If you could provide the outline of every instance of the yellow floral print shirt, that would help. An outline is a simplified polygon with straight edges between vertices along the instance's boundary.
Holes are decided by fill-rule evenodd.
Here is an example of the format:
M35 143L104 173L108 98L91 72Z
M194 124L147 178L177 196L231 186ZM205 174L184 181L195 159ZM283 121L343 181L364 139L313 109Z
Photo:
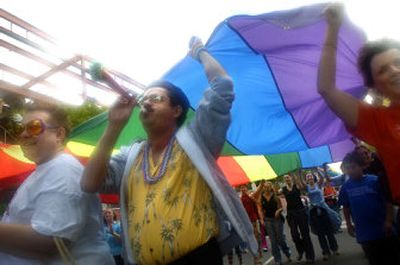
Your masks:
M129 237L136 261L140 264L164 264L174 261L207 242L211 238L218 234L218 226L211 191L181 147L175 141L165 174L157 183L149 184L144 181L142 167L144 150L142 150L132 168L130 175L128 193L128 218L129 222L128 229ZM150 152L148 160L151 177L155 176L161 164L162 157L156 166L154 163Z

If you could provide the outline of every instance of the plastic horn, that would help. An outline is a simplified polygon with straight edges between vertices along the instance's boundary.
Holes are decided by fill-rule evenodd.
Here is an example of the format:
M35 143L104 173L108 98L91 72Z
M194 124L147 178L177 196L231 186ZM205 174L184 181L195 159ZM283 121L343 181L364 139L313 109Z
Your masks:
M93 63L90 68L89 71L92 79L96 81L104 82L105 83L116 92L120 95L128 99L132 98L134 96L130 94L116 82L100 63Z

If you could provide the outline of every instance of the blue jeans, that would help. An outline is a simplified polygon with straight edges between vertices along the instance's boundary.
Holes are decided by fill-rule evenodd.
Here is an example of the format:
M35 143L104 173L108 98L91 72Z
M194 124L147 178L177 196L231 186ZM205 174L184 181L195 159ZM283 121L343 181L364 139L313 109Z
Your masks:
M281 219L269 218L265 218L265 227L271 242L272 254L275 260L275 262L282 262L282 258L281 255L280 250L288 257L290 257L291 253L291 252L286 242L286 240L285 236L283 232L283 222Z
M334 234L336 229L333 227L331 219L327 210L324 208L317 206L311 208L310 213L310 223L312 230L318 237L320 246L322 250L322 255L330 255L331 251L335 253L338 249L337 241ZM330 212L332 210L328 208Z

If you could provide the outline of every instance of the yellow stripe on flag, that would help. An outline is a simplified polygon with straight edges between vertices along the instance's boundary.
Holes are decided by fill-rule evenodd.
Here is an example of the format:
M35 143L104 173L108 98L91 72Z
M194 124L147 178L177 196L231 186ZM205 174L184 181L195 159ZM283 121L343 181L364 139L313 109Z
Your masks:
M90 157L95 148L95 146L81 143L72 141L71 141L67 143L67 148L75 155L82 157ZM113 154L117 153L118 151L119 150L115 149L113 150Z
M240 165L243 170L247 175L251 182L263 179L267 180L276 178L277 176L276 174L267 160L264 156L234 156L235 161Z
M92 145L85 144L77 142L71 141L67 143L67 148L74 154L81 157L90 157L90 156L93 151L95 147Z

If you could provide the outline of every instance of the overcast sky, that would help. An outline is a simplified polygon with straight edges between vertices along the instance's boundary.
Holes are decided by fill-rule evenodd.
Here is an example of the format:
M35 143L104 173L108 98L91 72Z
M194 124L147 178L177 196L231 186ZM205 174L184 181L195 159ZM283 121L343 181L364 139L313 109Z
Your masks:
M189 40L192 35L196 35L202 38L205 42L219 22L228 17L239 14L258 14L326 1L300 0L204 0L200 1L186 0L115 0L111 1L75 0L62 1L56 0L1 0L1 8L25 20L56 38L62 47L67 48L76 53L84 53L97 59L107 66L122 72L142 83L146 84L158 78L186 54ZM399 20L399 10L397 1L393 0L368 1L356 0L345 1L347 11L351 19L358 25L365 30L370 39L389 37L400 39Z

